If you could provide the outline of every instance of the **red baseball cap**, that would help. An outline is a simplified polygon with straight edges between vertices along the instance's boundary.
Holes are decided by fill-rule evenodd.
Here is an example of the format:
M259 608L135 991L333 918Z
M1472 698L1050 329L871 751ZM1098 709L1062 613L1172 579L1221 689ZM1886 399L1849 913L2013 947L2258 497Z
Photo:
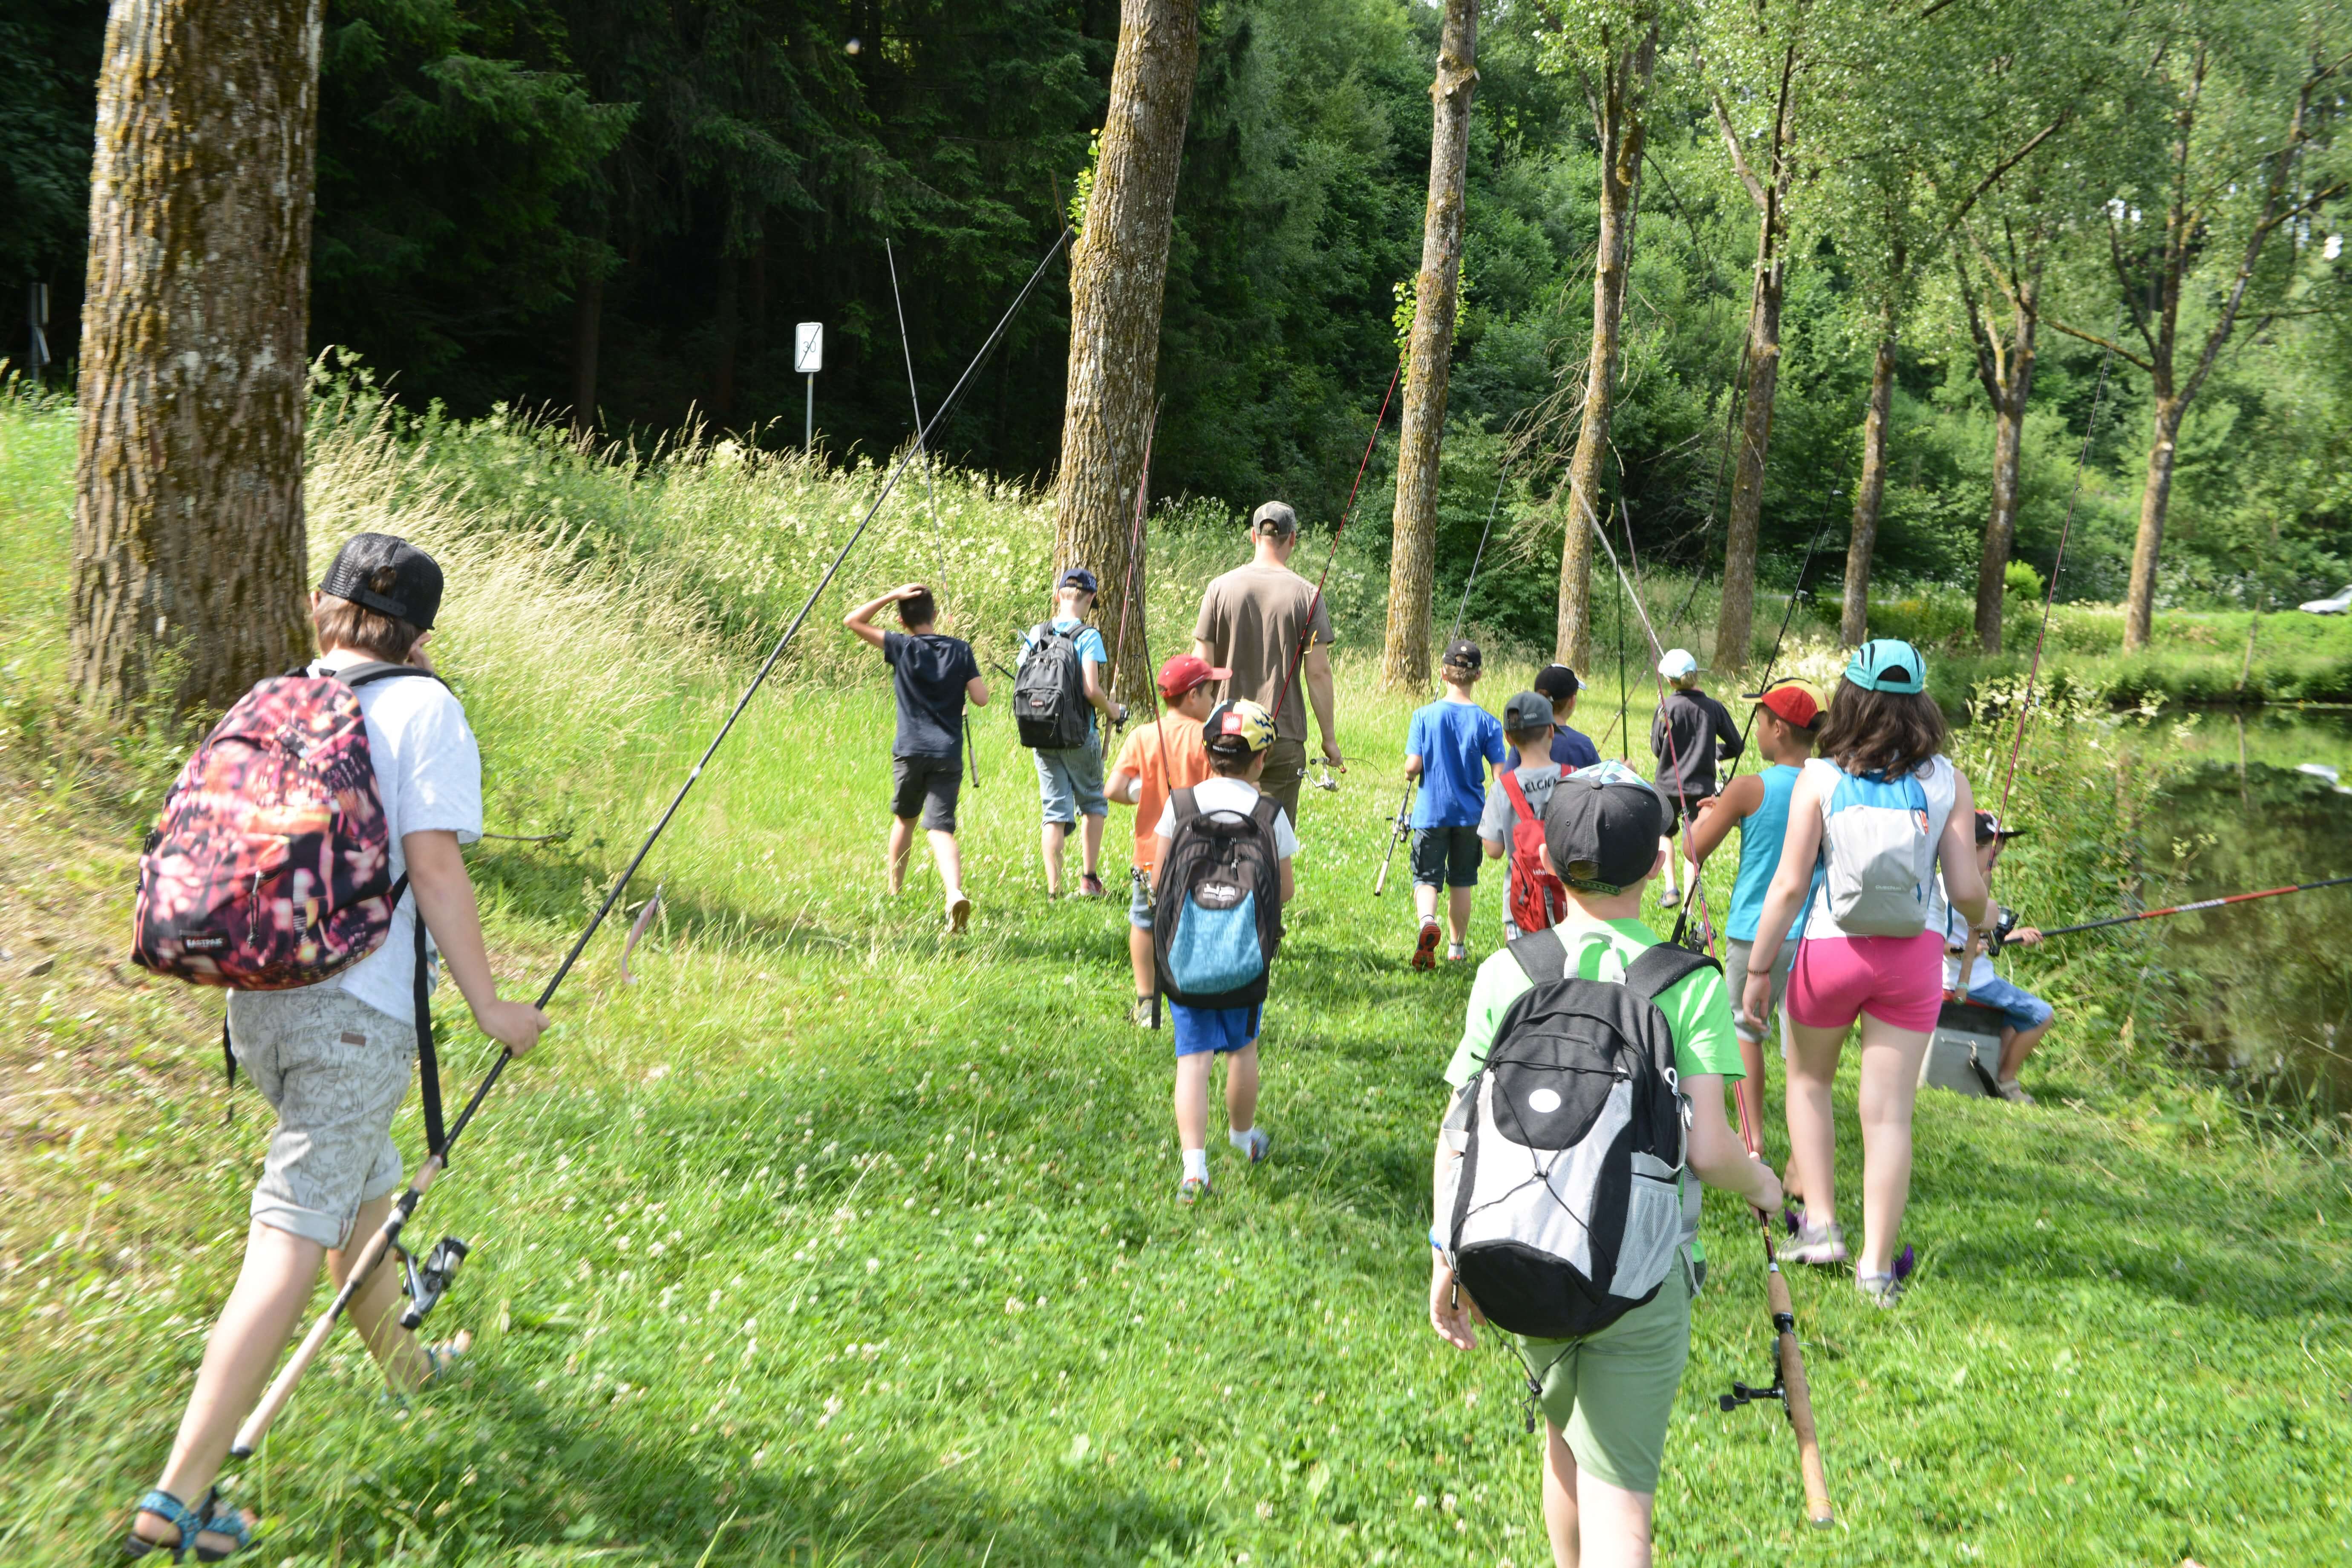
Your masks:
M1157 685L1163 697L1171 701L1179 700L1207 682L1230 679L1234 673L1232 669L1212 667L1195 655L1182 654L1169 658L1158 671Z
M1761 692L1747 694L1748 698L1797 728L1810 731L1815 727L1826 706L1819 688L1809 681L1795 677L1774 681Z

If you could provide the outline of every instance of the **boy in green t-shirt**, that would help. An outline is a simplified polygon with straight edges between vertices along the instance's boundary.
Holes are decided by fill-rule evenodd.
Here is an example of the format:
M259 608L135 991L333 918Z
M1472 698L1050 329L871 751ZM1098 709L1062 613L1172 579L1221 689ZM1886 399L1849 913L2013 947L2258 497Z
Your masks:
M1539 1401L1549 1423L1543 1490L1545 1518L1557 1564L1651 1563L1652 1511L1671 1410L1688 1352L1691 1300L1701 1276L1694 1226L1685 1230L1682 1259L1653 1299L1595 1333L1569 1341L1519 1340L1528 1365L1543 1369ZM1637 918L1643 888L1664 863L1660 839L1667 811L1654 787L1621 763L1606 762L1563 777L1546 809L1545 863L1567 886L1570 909L1554 930L1569 951L1570 973L1589 980L1622 981L1628 963L1661 940ZM1749 1156L1726 1118L1725 1089L1743 1071L1728 994L1720 972L1705 968L1664 991L1656 1000L1675 1039L1679 1090L1690 1102L1687 1172L1770 1213L1781 1205L1780 1187L1769 1167ZM1470 996L1465 1033L1444 1076L1456 1090L1479 1070L1512 1004L1533 984L1507 948L1482 963ZM1433 1250L1429 1313L1437 1334L1462 1350L1473 1349L1479 1309L1455 1284L1443 1250ZM1462 1150L1441 1133L1435 1157L1441 1176Z

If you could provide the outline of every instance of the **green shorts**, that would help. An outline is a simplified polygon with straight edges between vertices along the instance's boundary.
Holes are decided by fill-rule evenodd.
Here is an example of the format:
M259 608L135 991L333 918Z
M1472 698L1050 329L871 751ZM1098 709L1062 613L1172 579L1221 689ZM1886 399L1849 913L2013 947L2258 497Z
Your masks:
M1689 1351L1691 1302L1688 1277L1678 1261L1653 1300L1594 1334L1567 1341L1519 1338L1519 1352L1531 1373L1541 1380L1539 1404L1549 1422L1561 1429L1578 1467L1625 1490L1653 1494L1657 1488L1668 1424Z

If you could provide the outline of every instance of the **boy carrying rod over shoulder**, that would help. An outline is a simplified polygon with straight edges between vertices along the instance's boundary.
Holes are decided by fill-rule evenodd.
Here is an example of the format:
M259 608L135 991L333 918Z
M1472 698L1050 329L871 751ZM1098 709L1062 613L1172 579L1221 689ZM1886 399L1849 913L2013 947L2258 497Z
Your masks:
M1129 948L1137 995L1131 1016L1138 1027L1154 1026L1157 988L1152 943L1152 870L1158 860L1158 825L1172 791L1197 785L1214 776L1202 743L1203 723L1213 706L1213 683L1231 679L1232 673L1186 653L1168 658L1158 672L1157 685L1167 711L1129 736L1116 760L1105 793L1111 802L1137 806L1131 880Z
M893 672L898 717L893 746L892 826L887 838L887 888L895 898L902 889L918 821L927 835L945 893L946 924L950 934L965 931L972 904L961 886L956 814L963 775L964 706L986 706L989 690L969 642L936 632L936 598L925 585L910 582L851 610L843 625L881 653ZM895 602L905 630L892 633L871 625L874 615Z
M1818 688L1807 681L1792 678L1774 681L1748 699L1756 703L1753 736L1767 764L1759 773L1733 779L1718 795L1700 802L1685 843L1693 864L1702 866L1737 825L1741 837L1738 865L1725 926L1725 972L1744 980L1766 893L1780 863L1790 800L1828 704ZM1761 1046L1769 1017L1750 1018L1740 1011L1737 994L1733 999L1745 1073L1736 1091L1759 1137L1765 1065ZM1771 971L1771 1005L1778 1013L1799 946L1791 932Z
M1742 1070L1724 977L1712 961L1662 942L1638 918L1642 889L1661 867L1665 807L1653 786L1620 763L1607 761L1560 779L1547 807L1544 862L1569 889L1565 918L1484 961L1473 988L1463 1037L1444 1077L1457 1094L1437 1142L1430 1316L1435 1332L1461 1350L1475 1347L1475 1324L1490 1321L1514 1333L1547 1426L1543 1506L1556 1564L1647 1565L1652 1561L1652 1516L1672 1406L1688 1353L1692 1300L1701 1278L1692 1175L1773 1212L1782 1193L1769 1168L1750 1158L1726 1119L1724 1086Z

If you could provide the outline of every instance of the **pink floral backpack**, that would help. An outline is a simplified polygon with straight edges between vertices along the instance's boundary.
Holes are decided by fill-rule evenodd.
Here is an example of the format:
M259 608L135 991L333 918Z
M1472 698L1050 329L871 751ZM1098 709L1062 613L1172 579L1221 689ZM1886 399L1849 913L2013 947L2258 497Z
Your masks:
M432 674L413 667L370 662L323 677L299 670L260 682L234 706L194 752L169 793L140 861L131 960L144 969L197 984L250 991L286 990L320 984L373 952L385 941L407 879L391 876L389 826L379 795L356 688L379 680ZM431 1072L425 931L419 913L417 991L420 1055ZM438 1123L436 1097L427 1087L428 1122Z

